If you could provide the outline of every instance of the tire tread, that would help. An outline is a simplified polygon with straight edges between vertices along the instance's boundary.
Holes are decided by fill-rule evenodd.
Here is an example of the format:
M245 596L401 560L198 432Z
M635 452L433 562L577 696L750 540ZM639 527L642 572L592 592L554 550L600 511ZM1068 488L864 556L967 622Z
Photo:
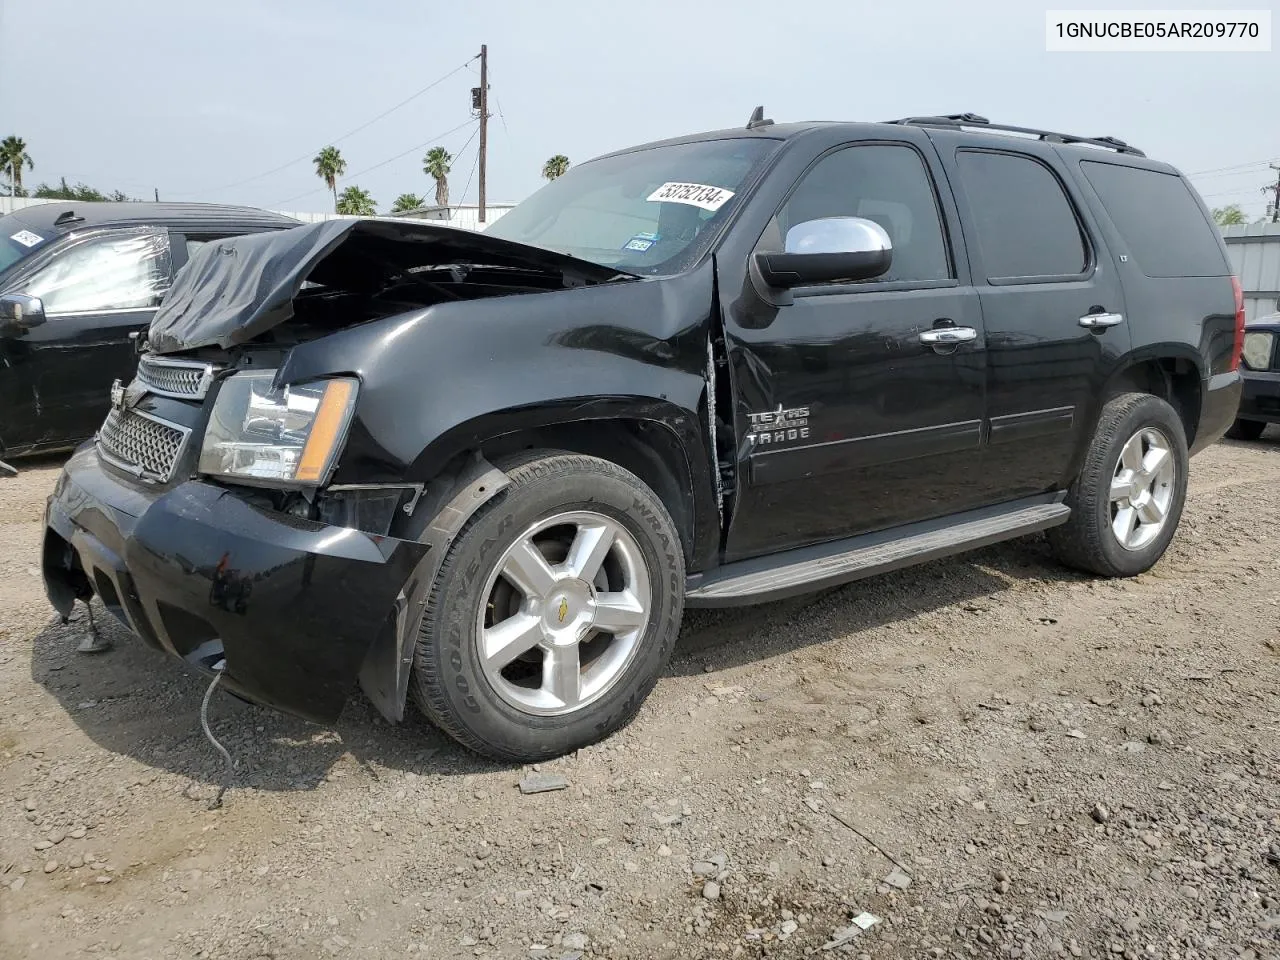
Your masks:
M505 761L527 760L527 754L479 738L459 722L445 695L440 660L441 646L431 641L430 626L438 622L441 607L446 601L439 586L458 562L460 552L474 526L521 485L537 481L553 481L559 477L577 475L587 472L608 475L638 489L649 490L633 474L612 462L580 454L545 449L522 452L494 464L511 478L512 484L470 517L452 540L428 593L415 650L410 689L416 704L429 720L464 747L478 754ZM641 695L633 698L633 706L615 727L624 726L634 718L656 681L655 677ZM654 493L650 495L671 530L676 529L669 513Z
M1112 397L1103 407L1080 472L1068 491L1066 502L1072 512L1068 521L1047 531L1047 538L1058 559L1066 565L1097 575L1112 577L1129 575L1108 558L1102 539L1106 534L1094 520L1105 498L1109 503L1111 441L1119 425L1140 406L1152 400L1164 403L1153 395L1139 392L1127 392ZM1180 470L1187 469L1184 462L1178 465ZM1173 419L1180 425L1175 413Z

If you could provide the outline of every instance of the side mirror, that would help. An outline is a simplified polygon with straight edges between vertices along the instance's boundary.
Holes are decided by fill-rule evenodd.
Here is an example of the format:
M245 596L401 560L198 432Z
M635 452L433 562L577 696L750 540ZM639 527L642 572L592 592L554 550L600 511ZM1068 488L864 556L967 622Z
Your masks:
M40 298L14 293L0 295L0 336L21 337L31 328L44 324L46 320L43 302Z
M854 217L833 217L807 221L795 225L787 231L784 253L756 253L755 262L762 279L771 287L786 288L826 282L867 280L884 274L892 263L892 244L886 231L875 221Z

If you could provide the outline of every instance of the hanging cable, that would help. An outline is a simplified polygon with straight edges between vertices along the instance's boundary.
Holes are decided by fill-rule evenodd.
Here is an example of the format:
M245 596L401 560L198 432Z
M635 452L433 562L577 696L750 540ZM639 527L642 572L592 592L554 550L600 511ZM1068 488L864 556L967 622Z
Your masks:
M235 774L235 765L228 750L216 739L212 732L208 719L208 707L213 694L222 678L225 667L225 661L221 661L214 667L215 675L204 695L201 706L200 716L201 726L205 736L222 757L225 765L225 777L215 796L207 805L207 809L212 810L221 807L224 794L233 782Z

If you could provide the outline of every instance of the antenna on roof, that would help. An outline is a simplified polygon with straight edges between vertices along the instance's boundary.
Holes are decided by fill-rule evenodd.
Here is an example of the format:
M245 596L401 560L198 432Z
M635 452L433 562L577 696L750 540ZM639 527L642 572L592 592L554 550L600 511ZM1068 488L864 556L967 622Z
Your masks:
M753 110L747 125L748 130L766 126L773 124L773 120L764 118L764 109L761 104Z
M72 210L67 210L58 216L54 222L54 226L61 226L70 223L79 222L83 222L84 217L78 215Z

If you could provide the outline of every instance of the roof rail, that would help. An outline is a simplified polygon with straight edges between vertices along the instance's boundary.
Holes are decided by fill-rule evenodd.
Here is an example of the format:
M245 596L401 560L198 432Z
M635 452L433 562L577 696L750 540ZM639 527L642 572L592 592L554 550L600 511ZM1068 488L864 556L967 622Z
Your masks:
M973 127L995 132L1006 132L1032 135L1043 141L1066 144L1085 144L1114 150L1120 153L1144 157L1143 151L1117 138L1108 136L1086 137L1031 128L994 123L979 115L971 113L953 114L954 115L910 117L887 122L895 124L940 127Z

